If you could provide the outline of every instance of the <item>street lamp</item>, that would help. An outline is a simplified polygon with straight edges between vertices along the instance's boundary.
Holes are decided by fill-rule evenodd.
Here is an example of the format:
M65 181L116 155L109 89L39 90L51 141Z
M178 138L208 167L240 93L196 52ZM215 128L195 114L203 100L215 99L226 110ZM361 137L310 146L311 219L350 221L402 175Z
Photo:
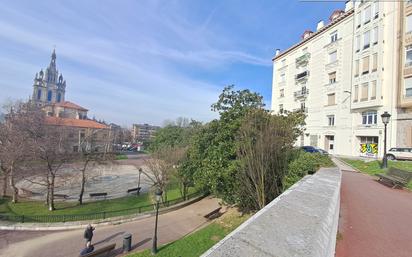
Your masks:
M138 188L137 195L141 194L140 193L140 182L142 170L142 168L139 168L138 171L139 172L138 179Z
M389 123L391 115L386 111L381 115L381 116L383 124L384 124L384 152L382 164L382 168L387 168L387 157L386 153L387 137L387 124Z
M162 197L162 193L163 193L161 189L159 188L157 188L155 192L156 206L156 213L155 224L155 228L153 240L152 251L151 249L152 255L155 255L157 252L157 232L158 216L159 204Z

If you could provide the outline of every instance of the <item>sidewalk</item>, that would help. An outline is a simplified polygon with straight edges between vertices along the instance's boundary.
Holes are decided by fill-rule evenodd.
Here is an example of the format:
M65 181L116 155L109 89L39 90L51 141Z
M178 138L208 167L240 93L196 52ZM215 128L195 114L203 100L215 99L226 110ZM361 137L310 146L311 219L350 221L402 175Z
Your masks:
M404 190L400 190L392 189L377 182L374 177L359 173L354 172L352 168L339 162L335 162L342 170L341 203L339 226L339 232L336 250L336 257L408 257L412 256L412 193Z
M73 231L56 232L38 236L34 238L22 238L21 231L11 231L4 235L9 239L15 237L22 241L10 244L0 250L0 256L29 257L36 257L51 256L55 257L78 256L85 243L83 236L83 229L71 230ZM207 197L193 204L175 211L163 214L159 216L158 234L158 246L178 239L198 228L208 222L203 216L219 207L217 200L214 198ZM97 249L111 243L116 243L116 254L121 253L123 234L132 233L132 246L133 250L143 249L151 247L153 233L154 231L154 217L150 217L145 219L118 225L100 226L96 226L95 234L93 238L93 243Z

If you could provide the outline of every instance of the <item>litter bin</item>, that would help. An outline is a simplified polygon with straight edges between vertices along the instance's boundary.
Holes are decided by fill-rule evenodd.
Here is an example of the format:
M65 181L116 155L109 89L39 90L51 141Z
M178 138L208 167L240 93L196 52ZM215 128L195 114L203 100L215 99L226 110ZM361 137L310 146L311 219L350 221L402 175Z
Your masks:
M131 245L132 235L130 234L125 234L123 238L123 252L129 252L131 249Z

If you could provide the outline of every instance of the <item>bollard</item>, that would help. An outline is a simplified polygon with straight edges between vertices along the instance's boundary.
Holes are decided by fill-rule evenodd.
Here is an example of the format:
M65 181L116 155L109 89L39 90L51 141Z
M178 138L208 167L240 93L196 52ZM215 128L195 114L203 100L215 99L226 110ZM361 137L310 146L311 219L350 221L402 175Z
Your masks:
M130 234L125 234L123 238L123 252L129 252L131 249L131 245L132 235Z

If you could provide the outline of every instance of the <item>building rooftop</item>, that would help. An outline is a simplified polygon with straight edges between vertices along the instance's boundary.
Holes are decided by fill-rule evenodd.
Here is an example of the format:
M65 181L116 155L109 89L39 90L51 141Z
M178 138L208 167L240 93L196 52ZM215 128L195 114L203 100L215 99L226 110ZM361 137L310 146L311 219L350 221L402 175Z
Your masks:
M108 129L109 127L105 125L92 120L80 119L67 118L53 117L48 116L45 118L46 124L50 125L63 126L76 127L83 128L104 129Z
M55 103L52 105L63 107L65 108L78 110L83 111L87 111L89 110L76 104L69 101L63 101L65 102Z

